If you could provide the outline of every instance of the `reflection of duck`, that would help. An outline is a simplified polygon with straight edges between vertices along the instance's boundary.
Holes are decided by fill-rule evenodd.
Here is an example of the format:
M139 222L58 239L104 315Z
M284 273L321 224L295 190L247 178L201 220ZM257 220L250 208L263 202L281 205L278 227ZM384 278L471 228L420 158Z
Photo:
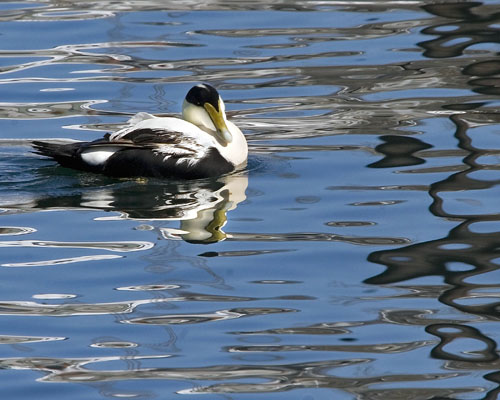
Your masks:
M226 119L224 103L215 89L208 84L200 84L192 88L187 94L183 104L182 119L170 117L161 118L145 113L139 113L129 121L130 126L92 142L79 142L67 144L58 144L34 140L33 145L37 153L54 159L64 167L122 177L135 176L172 177L186 179L192 179L223 175L245 165L247 157L247 144L244 136L237 126Z
M206 199L195 207L191 207L181 220L180 229L160 228L164 237L170 239L181 239L193 243L211 243L220 241L226 239L226 233L221 229L227 222L227 212L236 208L238 204L246 199L245 191L248 184L247 176L233 176L222 177L220 183L225 183L222 187L210 194L210 198L200 197Z
M70 194L54 196L42 196L30 199L24 197L22 203L0 205L6 210L26 212L37 210L89 209L118 212L118 215L97 217L96 220L119 220L123 219L143 221L180 221L179 229L162 226L158 228L147 225L142 227L146 229L158 229L161 236L167 239L184 240L194 243L210 243L224 240L227 236L221 229L227 221L227 212L236 208L238 204L246 199L245 191L248 185L248 176L242 172L213 179L204 179L188 181L161 181L153 179L139 184L135 181L127 181L115 182L103 187L101 182L98 188L86 188L75 193L73 187Z

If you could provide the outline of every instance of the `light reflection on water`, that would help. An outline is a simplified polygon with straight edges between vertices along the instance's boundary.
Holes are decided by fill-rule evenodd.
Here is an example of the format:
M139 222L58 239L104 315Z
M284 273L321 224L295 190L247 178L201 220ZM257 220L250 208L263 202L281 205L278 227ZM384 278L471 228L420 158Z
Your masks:
M216 398L256 397L277 398L497 398L500 384L497 342L500 215L498 211L499 111L498 2L340 1L275 1L235 2L78 2L78 6L48 1L1 4L0 109L0 263L1 379L5 398L54 398L157 397L210 392ZM134 112L145 111L166 115L178 112L187 88L201 80L219 87L233 120L246 132L251 152L248 171L216 179L181 183L152 180L117 180L62 169L28 152L30 138L92 139L121 126ZM46 382L65 382L62 390Z

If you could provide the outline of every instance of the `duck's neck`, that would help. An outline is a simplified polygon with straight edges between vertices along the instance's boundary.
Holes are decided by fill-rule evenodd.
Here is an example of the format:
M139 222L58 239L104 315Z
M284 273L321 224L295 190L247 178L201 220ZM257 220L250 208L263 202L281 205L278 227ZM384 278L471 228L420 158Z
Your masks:
M184 100L182 111L182 118L187 121L210 133L216 132L216 128L207 112L202 107L194 105Z
M231 143L226 146L217 146L218 149L221 155L236 166L240 166L244 167L246 164L248 153L248 147L247 142L245 137L239 128L234 124L230 121L226 121L227 125L231 133L233 139Z
M217 142L217 148L222 156L227 160L237 166L244 166L246 162L248 153L248 147L245 137L239 128L230 121L226 121L224 109L223 107L222 110L226 124L232 136L232 141L224 146ZM202 107L196 106L184 100L182 111L182 115L183 119L197 126L212 136L216 137L216 128L207 112ZM223 103L221 101L219 106L224 107Z

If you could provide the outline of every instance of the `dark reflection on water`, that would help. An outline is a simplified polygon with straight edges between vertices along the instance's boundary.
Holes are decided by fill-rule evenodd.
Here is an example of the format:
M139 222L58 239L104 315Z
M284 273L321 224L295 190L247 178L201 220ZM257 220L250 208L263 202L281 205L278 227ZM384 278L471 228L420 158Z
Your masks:
M385 142L374 149L386 156L385 158L374 163L369 164L368 167L375 168L386 168L406 166L416 165L425 163L424 159L412 155L416 152L427 149L432 147L432 146L416 138L400 136L383 136L379 138Z
M478 362L490 362L498 360L497 345L495 341L482 334L479 330L465 325L455 324L433 324L426 327L427 332L439 337L440 341L439 345L433 348L431 352L431 356L438 358L451 361ZM458 355L445 351L444 347L451 344L455 339L471 339L480 342L482 348L473 352L469 351L467 355Z
M500 18L500 12L494 12L482 15L475 12L477 7L482 5L482 2L458 2L446 4L431 4L421 7L430 14L452 20L452 22L434 25L424 28L421 32L425 34L439 36L435 39L419 43L419 46L425 49L424 56L431 58L440 58L461 56L467 48L480 43L492 43L500 41L498 38L499 28L495 26Z
M482 2L465 2L467 3L443 4L431 4L423 7L428 13L447 18L454 18L453 23L434 25L424 29L421 33L439 36L435 39L418 43L425 49L424 56L431 58L445 58L461 56L467 48L485 43L500 43L500 29L498 25L500 18L500 11L484 14L476 13L476 7L481 6ZM500 61L496 58L483 60L469 64L463 68L462 73L471 77L467 83L479 94L500 95L500 79L498 75L500 71Z
M474 144L476 139L472 134L474 128L482 124L500 123L499 110L485 108L487 102L442 105L444 109L458 112L448 117L455 127L455 137L458 149L462 150L461 165L445 177L430 184L428 191L432 201L429 210L435 217L458 222L445 237L424 241L401 248L372 252L367 260L386 266L387 270L364 281L376 285L392 284L434 276L441 276L445 285L436 288L432 296L436 295L440 302L470 316L470 323L476 317L478 321L498 321L500 306L498 299L499 286L494 279L480 278L478 284L476 278L499 270L500 213L498 208L474 211L455 211L449 202L456 196L468 191L477 192L479 197L498 186L500 179L481 179L481 171L499 171L498 164L484 163L485 157L498 154L498 148L481 148ZM422 29L422 33L437 37L420 43L426 57L441 59L462 56L472 47L484 43L499 43L500 31L498 24L500 13L494 12L484 13L480 2L430 4L423 7L427 12L443 18L443 22ZM432 349L430 355L437 359L446 361L446 370L474 370L493 371L498 368L498 353L496 336L459 321L427 321L426 331L440 340ZM475 60L461 67L461 73L469 78L467 83L474 92L490 95L499 94L499 64L497 59L482 57L479 62ZM408 150L388 152L382 144L380 151L387 156L378 163L389 166L397 165L402 154L406 154L399 166L417 164L422 160L413 156L417 144L413 142L400 146ZM480 398L489 399L497 398L500 390L498 386ZM500 383L497 372L484 374L484 380ZM420 288L414 287L415 293L424 294L430 286L424 285ZM485 232L476 228L491 225Z

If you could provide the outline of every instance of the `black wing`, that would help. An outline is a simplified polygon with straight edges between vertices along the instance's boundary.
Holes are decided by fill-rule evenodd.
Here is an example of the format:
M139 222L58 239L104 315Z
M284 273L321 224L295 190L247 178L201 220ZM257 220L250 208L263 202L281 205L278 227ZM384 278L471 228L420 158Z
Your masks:
M141 129L134 130L115 140L111 143L117 143L128 142L133 143L137 145L143 146L159 144L165 144L178 145L187 140L187 137L182 137L181 133L173 131L169 131L161 129L156 129L147 128Z
M138 129L130 132L116 140L110 140L110 135L106 135L101 139L91 142L81 142L63 145L37 141L32 143L36 152L54 159L63 166L76 169L120 177L146 176L191 179L222 175L233 170L234 166L222 157L216 148L206 148L196 143L193 139L187 138L176 132L157 129ZM102 165L90 165L82 159L81 154L98 148L111 149L115 152Z

